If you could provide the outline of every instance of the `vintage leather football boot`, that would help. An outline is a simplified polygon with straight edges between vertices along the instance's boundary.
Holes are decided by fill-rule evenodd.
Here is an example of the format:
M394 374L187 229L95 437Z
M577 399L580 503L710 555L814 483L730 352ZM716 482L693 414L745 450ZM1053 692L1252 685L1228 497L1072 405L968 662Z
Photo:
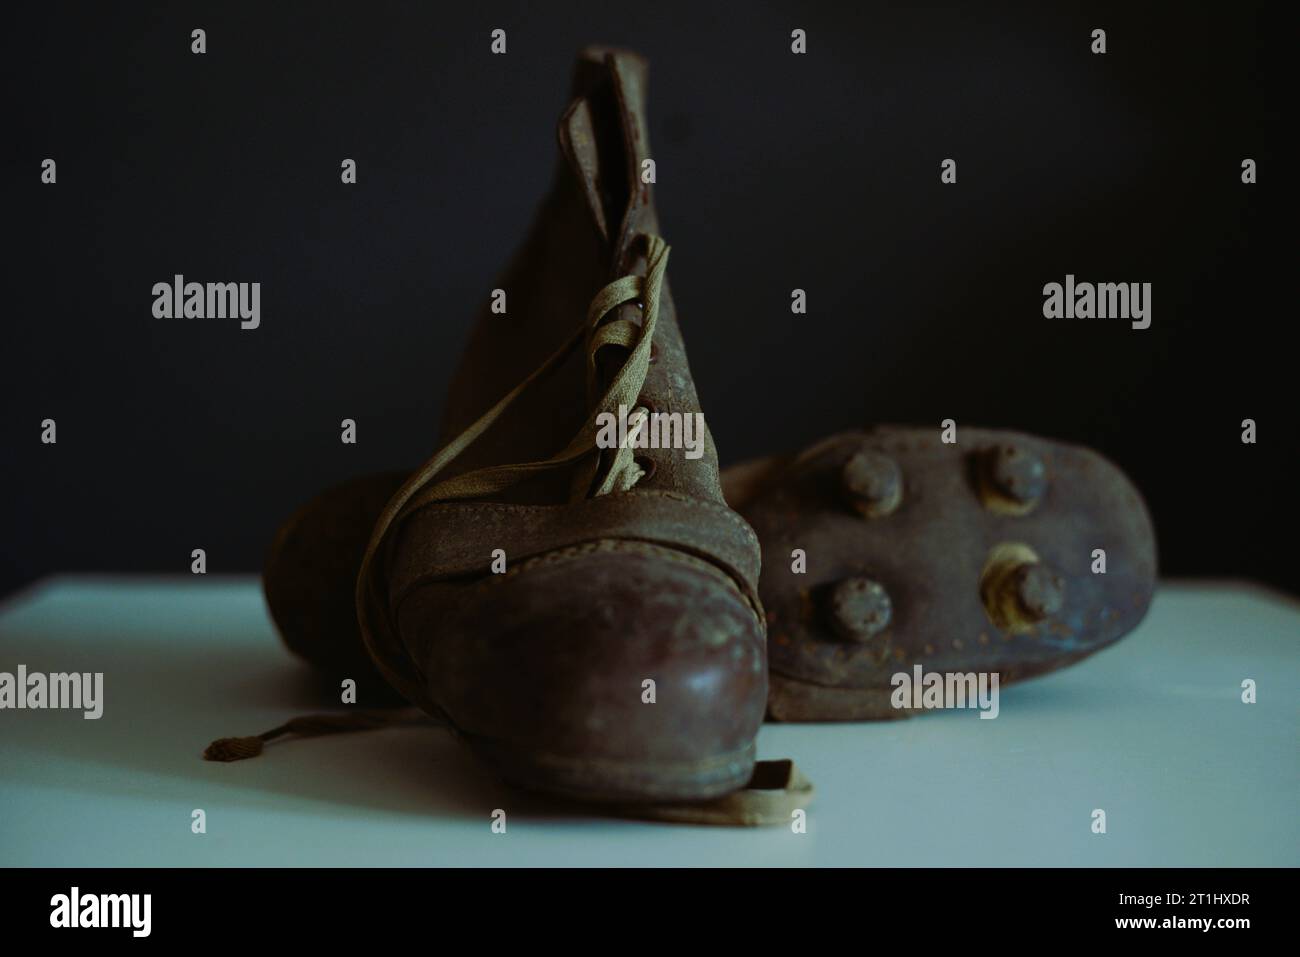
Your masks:
M1008 431L961 428L955 444L945 444L939 429L885 427L831 436L793 457L746 463L723 473L727 499L755 527L764 548L760 591L769 621L770 716L783 721L901 718L913 710L895 706L893 676L902 673L998 673L1000 686L1072 664L1118 640L1139 624L1151 601L1157 570L1151 519L1136 489L1116 467L1091 450Z
M601 444L602 422L627 411L634 426L652 413L696 413L699 408L666 276L668 254L641 171L649 150L644 119L645 63L631 53L593 47L577 63L573 99L558 127L564 162L530 235L497 285L508 294L505 316L483 309L447 396L443 449L411 476L345 495L350 518L326 517L322 526L342 552L362 547L354 619L314 572L337 577L357 560L320 555L320 541L296 532L313 514L311 506L279 533L267 571L267 601L290 646L335 672L358 667L353 621L378 674L404 697L451 727L509 783L590 801L627 803L707 800L745 787L755 768L755 737L764 715L767 677L765 631L757 593L759 546L749 526L723 502L713 441L704 429L698 451Z

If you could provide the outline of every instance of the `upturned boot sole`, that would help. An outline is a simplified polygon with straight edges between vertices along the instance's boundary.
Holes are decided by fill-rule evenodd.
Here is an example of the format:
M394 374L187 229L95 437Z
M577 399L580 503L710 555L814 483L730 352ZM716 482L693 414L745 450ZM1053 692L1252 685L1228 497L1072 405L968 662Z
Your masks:
M831 436L794 456L746 463L724 472L725 495L758 532L764 550L760 589L769 625L769 717L790 721L889 719L914 714L913 702L897 692L919 665L923 673L997 675L1000 687L1070 665L1114 643L1140 623L1152 599L1156 575L1155 541L1149 515L1137 491L1118 468L1091 450L1015 432L963 427L955 444L944 443L938 429L886 427Z

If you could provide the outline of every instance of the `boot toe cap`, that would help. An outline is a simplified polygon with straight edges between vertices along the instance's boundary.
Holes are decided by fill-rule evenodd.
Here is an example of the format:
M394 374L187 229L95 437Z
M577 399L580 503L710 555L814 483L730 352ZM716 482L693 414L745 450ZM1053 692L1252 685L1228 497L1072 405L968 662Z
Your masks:
M763 717L767 692L765 633L755 610L723 572L697 559L658 546L621 542L565 549L470 585L431 584L409 595L398 610L402 638L421 665L434 698L481 751L503 755L497 764L528 763L531 770L506 775L549 790L606 791L609 798L696 797L722 793L744 785L752 768L754 739Z

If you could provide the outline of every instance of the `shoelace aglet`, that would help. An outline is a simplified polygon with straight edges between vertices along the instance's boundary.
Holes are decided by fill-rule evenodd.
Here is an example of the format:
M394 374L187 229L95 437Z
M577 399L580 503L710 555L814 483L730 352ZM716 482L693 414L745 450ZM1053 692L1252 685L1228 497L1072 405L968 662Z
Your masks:
M265 743L283 735L293 733L304 737L355 731L372 730L420 720L434 721L414 707L388 711L360 711L331 714L318 714L299 716L256 736L219 738L208 745L203 754L204 760L226 762L242 760L258 756L263 752Z

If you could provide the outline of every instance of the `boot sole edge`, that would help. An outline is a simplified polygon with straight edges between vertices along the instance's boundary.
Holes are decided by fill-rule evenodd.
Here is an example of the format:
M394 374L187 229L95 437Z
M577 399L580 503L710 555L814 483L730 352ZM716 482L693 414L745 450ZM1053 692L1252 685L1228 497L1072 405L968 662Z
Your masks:
M633 802L661 802L706 800L723 796L746 786L753 773L756 757L756 744L752 742L738 750L691 761L655 761L573 757L522 750L506 742L467 734L463 737L477 757L511 786L589 803L622 804Z

